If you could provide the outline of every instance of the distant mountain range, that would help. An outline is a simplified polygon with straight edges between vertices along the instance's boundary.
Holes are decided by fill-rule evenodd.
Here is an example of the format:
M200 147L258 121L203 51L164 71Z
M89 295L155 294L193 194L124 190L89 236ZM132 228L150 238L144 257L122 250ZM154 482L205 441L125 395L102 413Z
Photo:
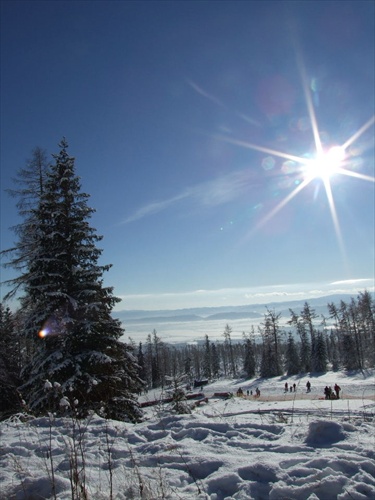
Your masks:
M267 308L274 310L284 316L290 316L290 308L298 314L303 308L306 301L314 309L316 314L328 316L327 304L332 302L338 305L342 300L348 303L353 295L347 294L338 294L315 298L273 303L256 304L252 304L241 306L231 306L209 307L169 310L128 310L117 311L115 314L123 323L128 324L153 323L188 322L222 320L234 320L238 319L263 318ZM371 294L375 297L375 293Z
M206 316L202 316L195 314L185 314L155 315L159 311L152 311L153 315L154 316L149 316L150 311L138 311L138 313L144 312L146 316L134 318L127 315L127 311L121 311L118 315L122 321L126 321L128 324L147 323L152 323L156 322L160 323L175 322L192 322L197 321L224 320L244 319L253 318L262 318L264 314L248 311L250 312L229 312L219 312ZM128 312L132 314L132 311Z

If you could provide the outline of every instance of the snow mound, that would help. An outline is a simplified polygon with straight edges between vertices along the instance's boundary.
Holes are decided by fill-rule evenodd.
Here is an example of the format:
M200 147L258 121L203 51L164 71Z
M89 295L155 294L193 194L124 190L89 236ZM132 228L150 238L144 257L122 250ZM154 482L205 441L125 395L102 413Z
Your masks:
M313 446L318 446L320 447L329 446L345 439L345 434L342 425L338 423L329 421L316 421L309 424L308 433L305 440L306 444Z
M55 477L53 483L50 477L46 476L42 476L37 478L26 478L22 484L7 498L11 498L15 500L23 500L44 499L53 498L54 494L58 497L59 494L70 489L70 483L68 479L59 477ZM53 490L53 486L54 484L54 492Z

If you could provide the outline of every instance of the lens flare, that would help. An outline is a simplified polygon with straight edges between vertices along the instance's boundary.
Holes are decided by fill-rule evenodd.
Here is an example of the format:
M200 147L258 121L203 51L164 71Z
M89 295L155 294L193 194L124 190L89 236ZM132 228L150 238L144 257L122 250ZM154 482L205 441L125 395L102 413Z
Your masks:
M42 328L44 329L41 329L38 333L39 338L45 338L48 334L48 330L46 328Z
M45 338L59 335L67 333L67 320L63 316L55 314L49 317L44 323L37 335L41 339Z

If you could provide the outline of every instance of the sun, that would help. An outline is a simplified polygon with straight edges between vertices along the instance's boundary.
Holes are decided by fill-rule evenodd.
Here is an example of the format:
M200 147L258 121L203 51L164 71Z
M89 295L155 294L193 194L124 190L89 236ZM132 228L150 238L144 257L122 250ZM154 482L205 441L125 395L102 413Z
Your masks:
M375 114L341 145L332 145L325 150L319 132L310 93L306 90L305 96L307 101L311 125L314 137L315 151L308 151L302 156L297 156L288 152L280 151L245 141L225 136L214 136L219 140L242 147L265 153L288 161L296 166L296 177L293 188L278 204L262 217L260 221L249 231L248 237L252 236L263 226L267 223L293 199L315 180L321 181L324 187L338 244L342 254L345 258L345 249L338 217L336 211L332 187L332 178L338 175L360 179L374 183L374 177L357 172L351 168L354 162L348 152L353 143L375 123Z
M310 179L315 178L319 178L326 181L336 174L341 172L346 156L345 149L341 146L331 146L327 151L322 151L316 155L316 158L308 162L305 167L305 173Z
M245 139L237 139L232 136L217 134L211 135L214 139L243 148L266 154L271 159L272 165L276 164L275 158L283 160L283 164L280 170L280 176L285 174L286 180L285 186L291 187L288 193L272 208L263 215L260 220L251 227L247 234L247 238L253 237L258 230L266 224L292 200L311 184L315 185L314 196L319 192L318 184L322 184L325 192L338 244L344 260L346 260L346 253L338 216L335 205L334 194L332 188L336 183L334 178L339 176L353 178L373 183L375 182L375 177L357 171L358 165L356 158L358 149L353 147L354 143L375 124L375 115L372 116L340 145L334 144L329 145L325 144L326 134L320 132L316 115L312 92L311 81L308 77L302 56L298 52L297 59L308 116L309 127L312 133L314 145L304 152L295 154L287 150L282 151L251 142ZM205 95L213 101L212 95ZM239 113L240 118L248 119ZM361 161L360 155L357 160ZM202 93L201 89L196 90Z

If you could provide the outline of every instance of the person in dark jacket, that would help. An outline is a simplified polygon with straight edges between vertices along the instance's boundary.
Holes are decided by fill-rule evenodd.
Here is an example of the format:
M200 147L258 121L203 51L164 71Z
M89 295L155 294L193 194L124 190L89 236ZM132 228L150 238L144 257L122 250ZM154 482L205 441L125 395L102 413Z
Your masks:
M334 390L336 394L336 398L339 399L339 395L341 388L337 383L335 383Z
M324 390L325 398L326 400L330 398L330 392L328 386L326 386Z

